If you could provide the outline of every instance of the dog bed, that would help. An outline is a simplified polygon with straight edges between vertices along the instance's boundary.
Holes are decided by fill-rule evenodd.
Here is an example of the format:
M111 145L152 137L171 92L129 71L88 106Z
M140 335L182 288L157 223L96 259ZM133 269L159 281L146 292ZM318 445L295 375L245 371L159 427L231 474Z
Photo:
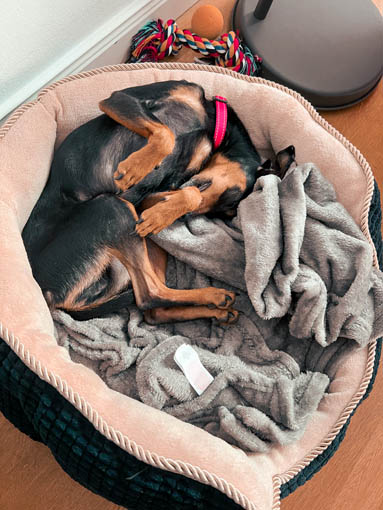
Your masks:
M331 376L331 383L300 437L296 441L249 453L206 431L112 389L92 370L82 364L57 342L55 328L39 287L33 279L20 233L46 182L54 150L71 130L98 114L98 102L114 90L169 79L187 79L201 84L209 97L217 93L227 97L245 124L257 148L265 158L291 144L295 145L298 163L313 162L334 187L338 199L359 226L371 250L371 264L377 268L382 256L379 193L370 168L361 154L333 128L329 126L300 95L281 86L261 79L244 77L222 69L182 64L130 64L99 69L61 80L41 92L37 101L19 108L0 130L0 168L2 179L0 195L0 334L3 341L0 346L0 408L7 418L25 433L49 446L61 466L76 480L93 491L131 510L135 508L240 508L264 510L279 507L279 501L312 476L333 454L343 437L353 412L372 387L380 356L380 342L375 338L363 347L353 349Z

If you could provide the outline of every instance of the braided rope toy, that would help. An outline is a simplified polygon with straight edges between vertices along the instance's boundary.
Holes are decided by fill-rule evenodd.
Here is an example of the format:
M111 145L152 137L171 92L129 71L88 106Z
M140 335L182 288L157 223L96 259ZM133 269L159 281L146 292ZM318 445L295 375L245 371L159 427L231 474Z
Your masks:
M222 35L219 40L211 40L197 35L188 30L180 30L175 21L171 19L164 23L161 19L147 22L133 38L130 50L130 62L157 62L172 54L176 55L182 47L186 45L205 56L214 59L215 64L247 75L256 76L260 73L260 66L262 59L257 55L253 55L248 47L242 43L237 33L233 31Z

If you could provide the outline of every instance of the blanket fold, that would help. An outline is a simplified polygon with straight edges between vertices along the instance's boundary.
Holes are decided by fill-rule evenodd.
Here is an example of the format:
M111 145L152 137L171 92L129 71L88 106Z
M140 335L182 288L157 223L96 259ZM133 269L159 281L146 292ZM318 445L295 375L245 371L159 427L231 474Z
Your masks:
M122 313L78 323L62 311L54 312L58 343L69 350L73 360L86 364L98 373L110 387L204 429L247 451L265 451L274 443L283 444L299 439L335 374L338 364L355 348L361 347L383 334L383 274L372 267L372 249L347 211L337 202L333 187L312 163L292 168L283 180L271 175L258 179L253 192L240 204L237 217L230 222L188 216L152 238L170 254L167 271L167 284L174 288L197 288L213 285L239 291L235 307L240 311L238 323L226 327L207 319L156 326L146 325L140 311L133 305ZM183 343L193 345L202 362L215 379L201 396L196 394L173 359L176 350Z

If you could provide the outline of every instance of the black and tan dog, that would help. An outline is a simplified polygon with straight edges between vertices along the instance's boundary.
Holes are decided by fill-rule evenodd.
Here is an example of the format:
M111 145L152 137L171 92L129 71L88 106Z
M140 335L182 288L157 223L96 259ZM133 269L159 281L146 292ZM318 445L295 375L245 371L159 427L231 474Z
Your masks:
M293 146L278 154L276 168L272 169L270 163L260 167L260 158L246 130L232 108L227 107L227 128L221 144L215 150L213 143L216 119L216 105L214 100L207 100L201 86L184 81L167 81L115 92L99 105L104 114L79 127L69 135L55 153L48 182L23 232L23 237L35 279L39 284L50 307L64 309L76 317L84 319L115 311L132 302L133 294L138 307L145 311L146 320L152 323L208 317L224 322L234 321L237 314L232 308L235 298L234 293L214 287L189 290L171 289L165 286L166 253L144 237L158 232L186 214L234 215L239 201L252 191L256 179L261 175L276 173L282 177L294 158Z

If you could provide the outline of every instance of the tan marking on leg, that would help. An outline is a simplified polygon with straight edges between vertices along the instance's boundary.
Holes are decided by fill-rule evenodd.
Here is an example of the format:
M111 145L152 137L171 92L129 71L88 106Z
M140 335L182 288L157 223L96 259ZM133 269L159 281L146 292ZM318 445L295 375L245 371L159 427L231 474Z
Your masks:
M209 318L218 320L220 322L227 324L231 324L237 321L239 312L231 308L225 310L208 308L207 306L184 306L182 307L165 307L167 308L160 307L145 311L144 316L146 322L153 325L163 323Z
M141 214L143 212L142 211L150 208L158 203L166 200L170 197L176 194L177 195L179 194L181 190L177 190L169 191L154 193L145 198L139 205L139 210Z
M209 287L198 289L189 289L185 290L173 289L167 287L158 280L155 292L150 295L150 299L138 305L142 309L151 309L163 306L165 304L170 307L181 305L196 305L213 306L216 308L224 310L231 308L235 300L235 293L227 290L214 287Z
M153 206L164 199L169 193L174 193L174 191L170 192L168 191L166 192L162 192L154 193L145 198L139 205L138 210L141 214L143 210L151 208Z
M138 134L143 137L148 138L152 134L152 130L150 125L155 123L142 118L138 122L118 114L114 109L109 106L108 102L110 98L103 100L99 103L99 109L115 121L133 132Z
M99 278L110 262L112 255L109 249L106 248L99 251L92 262L79 280L67 295L62 303L56 303L56 307L70 311L83 309L83 307L87 308L90 306L96 306L101 303L97 301L97 305L93 303L90 305L86 305L84 300L80 301L77 300L81 293Z
M149 239L146 240L148 252L149 259L157 276L164 285L166 281L167 254L166 251Z
M183 215L196 210L201 205L201 194L197 187L187 187L180 190L165 193L161 200L156 205L144 210L136 227L136 231L142 238L152 233L156 234L168 226L172 224Z
M100 102L99 106L101 110L114 120L128 129L148 139L148 143L143 147L130 155L124 160L120 162L114 176L116 185L120 190L125 191L140 181L156 167L162 163L163 159L173 151L175 144L175 135L169 127L159 122L148 120L143 118L131 120L124 116L119 116L117 112L108 106L107 100Z
M175 144L175 137L172 131L166 126L154 130L152 135L149 136L147 145L132 154L127 158L120 162L114 174L115 184L121 191L125 191L142 180L147 175L163 162L163 160L173 151ZM120 178L121 174L124 177Z
M132 203L123 198L119 196L117 196L118 199L124 202L131 212L135 220L138 221L139 218L135 207Z

